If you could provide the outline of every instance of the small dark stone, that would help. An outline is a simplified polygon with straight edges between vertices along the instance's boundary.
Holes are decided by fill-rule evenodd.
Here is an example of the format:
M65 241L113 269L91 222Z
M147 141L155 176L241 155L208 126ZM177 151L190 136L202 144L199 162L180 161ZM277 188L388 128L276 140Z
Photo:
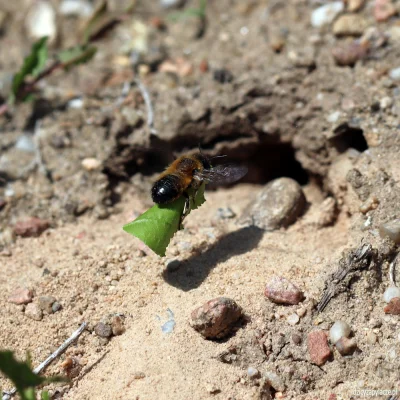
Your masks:
M108 324L102 323L104 322L99 322L94 328L96 335L102 338L109 338L112 334L112 327Z
M113 335L117 336L123 334L125 331L124 323L122 318L119 316L114 316L111 321L112 331Z
M299 345L302 343L302 337L298 334L294 333L293 335L292 333L292 340L294 344Z
M234 77L230 71L226 69L216 69L218 70L214 70L213 76L214 80L222 84L228 83L232 81Z

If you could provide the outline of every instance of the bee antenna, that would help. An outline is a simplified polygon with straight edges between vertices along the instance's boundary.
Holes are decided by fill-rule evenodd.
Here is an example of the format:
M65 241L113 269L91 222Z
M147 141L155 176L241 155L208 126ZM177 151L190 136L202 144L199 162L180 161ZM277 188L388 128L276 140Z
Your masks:
M226 155L216 155L218 156L211 157L211 159L219 158L223 158L228 156Z

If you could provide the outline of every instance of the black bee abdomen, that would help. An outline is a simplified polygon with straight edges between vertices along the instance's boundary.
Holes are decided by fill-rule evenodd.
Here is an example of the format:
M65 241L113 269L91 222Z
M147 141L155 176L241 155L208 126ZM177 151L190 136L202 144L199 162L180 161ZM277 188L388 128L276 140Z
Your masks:
M179 177L175 176L176 175L169 174L155 182L152 188L151 193L153 201L157 204L166 204L174 200L180 196L182 191Z

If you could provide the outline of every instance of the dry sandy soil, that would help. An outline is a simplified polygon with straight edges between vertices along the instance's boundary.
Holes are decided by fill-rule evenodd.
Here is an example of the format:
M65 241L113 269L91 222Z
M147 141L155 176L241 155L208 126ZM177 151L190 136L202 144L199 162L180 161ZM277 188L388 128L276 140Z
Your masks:
M60 70L40 83L35 103L19 104L0 116L0 348L12 349L20 359L29 351L36 366L85 321L89 327L66 353L46 370L45 375L70 374L70 383L49 385L53 398L72 399L324 399L361 399L354 391L365 389L400 390L400 316L384 313L383 293L389 285L389 268L399 251L394 242L378 232L382 224L400 217L400 190L399 79L400 33L397 2L348 1L345 7L359 3L354 11L341 11L354 19L338 27L341 16L319 28L310 25L311 13L325 1L207 1L205 25L199 18L171 19L171 14L199 5L191 0L180 9L165 9L157 2L137 1L136 10L95 43L99 50L91 62L66 72ZM126 234L121 227L151 206L150 184L173 156L196 150L199 143L208 155L227 154L228 160L248 166L250 172L237 186L206 191L207 202L187 218L184 229L173 238L165 258L158 257L136 239ZM266 231L239 223L268 181L286 176L300 183L307 200L301 216L290 227ZM0 105L7 97L12 77L32 44L25 27L31 1L0 1ZM206 340L188 324L192 310L219 295L232 298L242 307L246 316L230 336L222 340ZM319 367L310 358L307 335L314 330L328 331L337 320L347 321L358 348L343 357L331 343L332 356ZM303 290L306 299L297 305L276 305L264 297L265 286L275 274L289 279ZM33 305L37 305L41 296L54 296L62 308L35 320L29 317L29 306L12 304L8 298L19 286L33 290ZM51 52L77 44L84 17L66 17L57 12L57 36L51 45ZM51 226L38 237L16 237L15 224L32 216L48 221ZM145 104L134 79L139 77L147 87L154 106L156 135L150 135ZM93 328L101 321L108 322L117 315L124 324L123 333L109 338L99 337ZM347 254L363 245L369 246L367 263L358 268ZM325 310L318 312L317 305L326 289L335 291ZM344 281L333 286L335 272L348 266ZM169 334L161 329L173 314L175 324ZM124 2L109 1L110 12L117 12ZM233 210L231 218L222 218L218 208ZM94 157L97 166L89 170L83 160ZM390 11L384 18L378 13L375 2ZM0 377L0 387L5 390L12 384ZM258 369L259 376L249 377L249 367ZM76 369L65 368L66 362L75 362ZM368 398L393 399L389 394ZM62 1L51 1L56 11ZM131 82L129 94L122 88ZM300 320L292 324L294 313Z

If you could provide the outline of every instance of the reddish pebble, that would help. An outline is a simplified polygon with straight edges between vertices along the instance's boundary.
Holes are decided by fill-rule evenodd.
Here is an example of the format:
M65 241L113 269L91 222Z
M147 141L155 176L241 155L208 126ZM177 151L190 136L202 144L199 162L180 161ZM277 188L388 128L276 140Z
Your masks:
M207 60L203 59L200 63L199 68L202 73L206 73L207 72L209 68Z
M265 291L265 296L272 301L276 303L283 304L295 305L304 299L304 295L302 291L298 287L288 280L282 277L274 276L271 280L266 286Z
M9 296L8 300L10 303L19 304L17 305L27 304L31 302L33 297L33 292L27 288L18 288Z
M313 331L308 334L308 341L307 343L310 356L311 362L319 366L323 365L327 361L331 355L331 351L328 344L327 335L325 331L319 330L317 331Z
M357 61L363 58L367 55L369 46L368 42L353 41L350 43L339 46L334 47L332 50L332 54L334 58L337 65L342 66L354 66Z
M384 308L384 312L387 314L396 315L400 315L400 297L393 297L389 302Z
M39 236L44 231L49 228L50 225L48 221L38 218L34 217L27 220L17 222L14 227L14 233L19 236L26 237L35 237Z
M205 338L210 339L222 338L230 334L232 329L237 321L242 317L242 310L240 306L238 306L234 300L223 297L217 298L209 301L202 306L194 310L191 314L191 318L190 325Z
M164 21L159 17L152 17L149 22L155 28L159 30L162 30L166 28Z
M385 21L396 14L396 9L391 0L375 0L374 7L374 15L375 19L379 22L381 22Z

